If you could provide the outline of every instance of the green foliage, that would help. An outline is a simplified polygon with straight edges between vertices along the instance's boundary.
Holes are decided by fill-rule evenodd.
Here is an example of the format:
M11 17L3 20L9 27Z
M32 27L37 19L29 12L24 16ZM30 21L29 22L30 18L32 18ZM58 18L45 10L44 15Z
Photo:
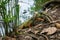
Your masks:
M41 9L46 2L47 2L51 0L34 0L35 2L35 11L37 11Z
M13 28L13 32L14 31L16 35L18 34L16 30L17 30L19 23L19 5L17 4L15 4L15 9L16 11L14 15L15 17L15 21L14 19L15 23Z
M16 15L15 13L16 20L16 24L18 27L19 21L19 5L16 5Z
M9 15L5 15L5 18L3 19L5 23L6 22L7 23L8 21L8 23L14 20L15 18L15 16Z
M19 21L19 5L18 4L14 6L16 7L11 8L11 12L10 10L8 10L8 14L7 15L6 4L8 3L10 3L8 2L12 0L7 0L3 1L5 0L1 0L0 5L0 12L4 22L4 25L3 26L5 30L5 35L8 35L10 33L8 32L12 30L9 29L10 27L9 23L12 22L12 24L14 20L15 21L17 25L17 18ZM15 8L16 8L15 11L16 9L16 13L14 13L15 15L13 17L12 13L12 9ZM13 31L13 26L12 29Z

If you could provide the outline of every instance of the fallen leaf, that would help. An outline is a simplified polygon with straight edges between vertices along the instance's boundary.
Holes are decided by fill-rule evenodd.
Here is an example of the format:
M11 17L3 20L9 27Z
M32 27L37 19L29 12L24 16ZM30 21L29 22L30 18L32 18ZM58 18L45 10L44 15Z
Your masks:
M35 31L35 35L36 34L40 31L36 30L38 31Z
M40 18L36 18L37 21L44 21L44 19Z
M50 28L46 28L42 30L41 34L47 32L47 35L50 35L56 32L57 30L57 28L55 27L48 27Z
M60 23L57 23L55 24L57 28L60 28Z

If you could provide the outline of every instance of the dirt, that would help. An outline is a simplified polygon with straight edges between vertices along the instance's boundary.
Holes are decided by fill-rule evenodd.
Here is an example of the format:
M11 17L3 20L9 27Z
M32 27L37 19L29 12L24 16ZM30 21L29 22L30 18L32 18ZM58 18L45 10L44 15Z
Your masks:
M20 33L16 36L16 40L60 40L60 7L55 7L53 9L50 9L49 10L47 9L44 11L44 13L46 12L47 15L44 14L44 16L41 18L44 19L44 21L39 21L40 19L39 20L36 20L34 21L34 26L32 25L32 27L29 28L24 28L24 29L19 30L18 32ZM42 31L44 31L43 33ZM49 32L50 34L48 34ZM11 40L13 40L12 38ZM47 12L46 11L47 11ZM45 29L45 30L44 29ZM47 30L48 29L48 30Z
M44 23L42 22L43 23L38 23L38 21L33 22L36 23L35 26L29 27L31 28L26 28L19 31L20 32L19 37L17 35L18 38L16 39L21 40L60 40L60 8L58 7L51 9L47 11L48 14L46 15L50 16L50 20L51 22ZM50 32L52 33L48 35L47 34L48 32L41 33L43 29L45 29L46 27L46 29L50 27L54 27L57 29L55 32L54 31L54 29ZM52 28L50 28L49 32L51 29ZM54 32L53 34L52 32Z

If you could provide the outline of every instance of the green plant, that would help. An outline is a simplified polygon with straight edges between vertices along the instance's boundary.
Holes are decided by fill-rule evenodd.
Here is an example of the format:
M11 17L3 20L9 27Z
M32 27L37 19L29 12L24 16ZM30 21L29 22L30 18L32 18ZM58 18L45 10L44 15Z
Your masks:
M11 30L9 30L10 26L10 25L8 24L12 22L12 24L14 20L15 24L14 22L15 26L13 24L12 30L13 31L15 30L13 30L16 25L17 27L17 20L19 20L19 15L18 17L19 13L19 5L17 4L13 7L10 9L13 9L14 8L15 8L16 12L13 17L12 12L11 13L12 10L10 12L10 10L8 10L8 14L7 15L6 4L8 3L10 3L8 2L12 0L4 0L6 1L2 0L1 0L0 5L0 13L2 17L4 24L3 22L3 26L5 31L4 37L5 35L8 36L10 34L8 33L12 31Z

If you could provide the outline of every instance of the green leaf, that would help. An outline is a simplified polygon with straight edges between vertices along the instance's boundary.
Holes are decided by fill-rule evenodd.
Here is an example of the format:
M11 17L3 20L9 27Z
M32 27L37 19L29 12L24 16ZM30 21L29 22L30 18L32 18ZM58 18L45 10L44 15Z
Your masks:
M35 0L35 11L37 11L41 9L46 2L51 1L49 0Z

